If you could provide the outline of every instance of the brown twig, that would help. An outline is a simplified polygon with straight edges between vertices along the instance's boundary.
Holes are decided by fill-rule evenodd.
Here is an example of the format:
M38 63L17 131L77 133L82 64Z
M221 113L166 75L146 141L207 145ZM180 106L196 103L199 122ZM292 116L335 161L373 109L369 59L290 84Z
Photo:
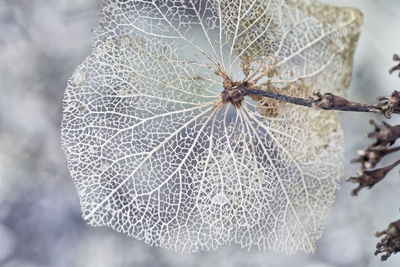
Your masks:
M312 107L313 103L311 100L307 99L300 98L288 96L286 95L275 93L270 92L257 89L247 88L248 87L243 87L239 89L242 89L245 95L254 95L261 96L289 103L297 105L299 105L307 107Z
M364 104L351 101L339 96L330 93L322 94L318 92L313 94L314 96L307 99L289 96L257 89L249 88L245 86L239 86L231 89L232 92L238 91L245 96L248 95L254 95L261 96L297 105L308 107L315 107L320 109L329 110L360 112L365 112L380 113L385 115L385 117L390 118L392 114L400 114L400 93L394 91L391 96L385 97L378 97L379 101L386 101L375 105Z

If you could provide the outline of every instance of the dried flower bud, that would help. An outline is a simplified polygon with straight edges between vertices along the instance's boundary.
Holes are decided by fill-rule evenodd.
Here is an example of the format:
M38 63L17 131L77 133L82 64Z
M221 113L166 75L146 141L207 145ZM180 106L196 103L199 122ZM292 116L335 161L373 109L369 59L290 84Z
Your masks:
M400 125L392 126L385 122L383 122L381 126L377 124L372 120L369 122L376 127L375 128L374 132L369 133L368 136L370 138L375 138L377 139L375 143L370 145L369 149L370 148L378 146L385 147L388 145L390 145L394 144L396 140L400 137Z
M378 104L378 105L385 117L389 119L391 118L391 114L395 112L398 113L400 112L400 92L397 92L396 90L390 95L392 96L384 97L386 96L381 97L377 97L378 101L386 101L383 103Z
M366 169L374 168L384 154L385 149L367 149L365 150L359 150L358 153L360 155L358 158L352 159L352 163L360 162L362 165L361 169L362 171Z
M330 93L326 93L323 95L320 92L314 93L314 97L309 99L314 107L327 110L334 110L349 111L366 112L370 112L381 113L380 107L373 105L368 105L350 101L344 98Z
M397 151L400 150L400 147L390 149L382 148L373 149L375 148L369 148L365 150L360 150L358 151L359 157L352 160L351 162L354 163L359 162L362 164L361 171L363 172L364 170L374 168L384 156Z
M327 93L323 95L321 93L317 92L318 93L314 93L315 98L312 98L313 103L313 107L314 106L321 109L331 110L335 110L340 109L349 105L351 101L349 101L344 98L334 95L330 93Z
M391 223L385 231L375 233L375 236L378 237L385 235L381 240L381 241L377 243L376 250L374 254L377 255L380 253L385 253L386 251L386 254L381 256L381 260L384 261L388 259L391 255L396 253L400 251L400 220L397 221L392 223Z
M398 61L399 63L395 66L390 69L389 72L391 74L396 71L399 70L400 70L400 59L399 55L395 54L393 57L394 62L395 61ZM400 74L399 72L399 76L400 78Z
M357 177L350 177L346 179L346 182L359 183L358 187L352 190L351 195L353 196L357 196L358 192L362 189L366 187L371 188L377 183L383 179L387 174L389 172L400 163L400 159L394 163L386 167L373 170L369 171L363 171L361 175Z

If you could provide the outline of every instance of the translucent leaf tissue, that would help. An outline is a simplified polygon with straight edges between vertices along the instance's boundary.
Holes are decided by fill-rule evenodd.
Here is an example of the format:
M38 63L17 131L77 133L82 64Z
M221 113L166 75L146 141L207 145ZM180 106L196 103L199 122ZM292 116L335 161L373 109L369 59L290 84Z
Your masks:
M152 245L188 252L215 249L221 245L238 243L241 247L292 253L299 251L312 252L320 236L342 172L342 131L335 112L310 109L255 96L229 101L223 94L244 83L261 90L308 98L315 90L343 95L350 82L353 56L363 17L356 9L334 7L312 1L286 0L109 0L99 7L101 17L93 42L92 52L74 72L68 82L63 103L62 142L70 172L79 194L83 217L90 225L111 227Z

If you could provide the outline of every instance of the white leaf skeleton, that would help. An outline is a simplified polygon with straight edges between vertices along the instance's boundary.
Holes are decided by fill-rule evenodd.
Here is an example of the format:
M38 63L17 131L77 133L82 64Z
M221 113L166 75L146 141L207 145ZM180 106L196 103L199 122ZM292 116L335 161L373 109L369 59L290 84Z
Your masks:
M352 61L363 17L357 10L330 6L311 1L285 0L165 0L161 1L135 0L115 0L106 2L99 8L102 17L93 42L93 51L75 71L66 88L62 128L62 143L70 172L79 194L83 217L89 224L97 226L105 225L151 244L175 250L192 252L213 249L225 244L237 243L243 247L292 253L298 251L313 252L316 240L321 236L327 212L333 201L342 169L342 132L335 112L304 108L258 96L236 96L234 90L240 85L271 92L281 92L294 97L306 97L316 90L343 95L350 82Z

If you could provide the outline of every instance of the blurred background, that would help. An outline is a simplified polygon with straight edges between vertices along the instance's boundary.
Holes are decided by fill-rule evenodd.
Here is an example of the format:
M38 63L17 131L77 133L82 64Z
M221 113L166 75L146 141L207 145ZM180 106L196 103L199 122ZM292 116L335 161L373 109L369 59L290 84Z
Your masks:
M60 136L59 132L62 115L61 104L67 79L90 51L91 29L96 26L96 11L99 0L0 0L0 7L0 266L9 267L114 266L267 266L295 266L318 267L343 266L400 266L400 255L394 255L383 265L373 253L377 240L374 236L375 231L385 229L389 223L400 218L400 176L396 168L383 182L369 191L363 190L358 198L350 197L350 191L354 186L343 182L332 210L323 236L317 244L316 253L308 255L301 253L289 256L270 252L248 252L235 247L224 247L214 251L195 254L179 254L163 249L152 247L106 228L93 228L86 225L81 218L78 197L66 167L65 159L60 147ZM350 99L374 104L376 96L388 95L395 89L400 90L400 78L395 74L389 77L388 70L394 65L392 54L400 52L400 0L326 0L325 3L358 7L364 14L364 25L358 49L356 53L353 79L349 94ZM366 114L340 114L345 134L345 177L355 175L359 166L350 164L350 159L356 156L356 151L367 146L366 133L373 130L367 121L374 115ZM396 117L391 120L391 124L400 123Z

